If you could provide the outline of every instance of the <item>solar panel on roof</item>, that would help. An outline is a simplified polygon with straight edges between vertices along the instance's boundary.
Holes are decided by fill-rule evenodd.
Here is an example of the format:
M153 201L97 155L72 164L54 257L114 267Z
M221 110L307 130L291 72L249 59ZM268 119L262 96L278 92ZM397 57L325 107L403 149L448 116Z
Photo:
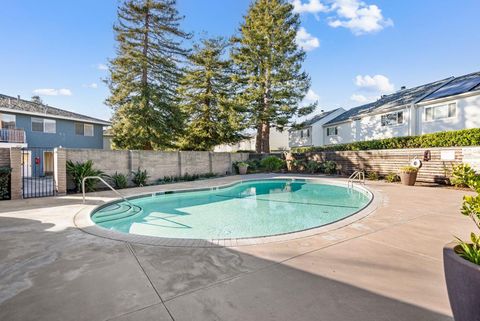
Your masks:
M463 93L467 92L477 86L480 82L480 76L475 76L477 77L462 80L462 79L455 80L429 95L425 100L430 100L445 97Z

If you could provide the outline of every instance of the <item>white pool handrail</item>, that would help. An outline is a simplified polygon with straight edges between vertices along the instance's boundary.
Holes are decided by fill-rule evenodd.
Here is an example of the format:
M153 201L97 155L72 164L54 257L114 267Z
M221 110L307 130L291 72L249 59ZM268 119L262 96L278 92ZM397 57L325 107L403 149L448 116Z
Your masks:
M82 189L83 199L83 203L85 203L85 181L88 179L98 179L108 187L122 199L127 203L133 208L136 206L133 204L126 198L120 193L116 190L102 178L98 176L87 176L82 179Z
M364 186L365 184L365 172L356 170L349 178L347 182L347 187L352 189L355 181L363 184Z

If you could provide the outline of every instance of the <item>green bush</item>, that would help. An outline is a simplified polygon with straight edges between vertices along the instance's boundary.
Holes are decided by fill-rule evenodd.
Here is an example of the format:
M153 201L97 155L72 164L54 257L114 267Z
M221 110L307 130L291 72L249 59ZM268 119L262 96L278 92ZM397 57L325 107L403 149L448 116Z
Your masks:
M274 156L269 156L261 160L261 167L265 169L268 172L274 172L278 171L284 166L285 162L279 158Z
M470 187L476 190L477 194L476 196L464 196L464 199L461 212L462 214L471 218L477 227L480 231L480 177L478 176L471 181L469 187ZM462 241L461 239L457 238L459 245L457 252L461 257L475 264L480 265L480 234L476 235L473 231L470 236L470 241L468 242Z
M116 173L111 176L110 175L110 180L111 180L113 184L116 189L123 189L127 187L128 185L128 177L125 175L121 173L115 172Z
M313 160L309 160L306 164L306 168L309 173L313 174L319 171L321 167L321 164L318 162Z
M399 178L398 174L394 173L389 173L385 176L385 180L390 183L392 183L400 181L400 176Z
M149 177L147 173L147 170L141 170L139 167L137 171L132 171L132 182L138 187L146 186L147 185L147 181Z
M66 168L67 174L73 181L75 185L75 192L82 192L82 182L83 178L89 176L93 176L106 177L103 171L99 170L93 168L93 161L89 160L83 163L77 162L75 163L70 160L66 161ZM97 183L96 180L90 179L85 181L85 188L87 192L94 191Z
M336 168L337 166L335 162L333 161L327 161L322 164L322 172L329 175L336 174Z
M7 167L0 167L0 200L5 199L9 199L10 197L10 191L9 186L10 178L11 168Z
M366 179L375 181L380 179L380 176L378 172L369 172L368 171Z
M454 165L452 168L452 174L450 179L450 183L456 187L467 187L471 185L474 179L478 176L474 170L467 164L457 164L459 165Z
M475 129L470 129L454 131L448 131L416 136L398 137L378 140L362 141L345 144L341 144L318 147L303 147L295 148L291 151L299 153L317 151L348 151L367 150L390 149L413 148L453 147L458 146L469 146L480 145L480 128L473 128Z

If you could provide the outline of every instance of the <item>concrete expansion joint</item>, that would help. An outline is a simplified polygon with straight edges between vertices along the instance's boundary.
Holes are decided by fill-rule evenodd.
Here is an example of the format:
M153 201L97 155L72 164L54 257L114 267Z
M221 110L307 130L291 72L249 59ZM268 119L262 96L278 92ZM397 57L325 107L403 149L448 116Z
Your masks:
M172 321L176 321L175 320L173 316L169 310L159 292L151 280L149 276L141 264L136 254L133 246L129 242L125 242L125 244L127 248L131 253L135 259L140 268L150 284L157 295L161 303L164 307L172 320Z

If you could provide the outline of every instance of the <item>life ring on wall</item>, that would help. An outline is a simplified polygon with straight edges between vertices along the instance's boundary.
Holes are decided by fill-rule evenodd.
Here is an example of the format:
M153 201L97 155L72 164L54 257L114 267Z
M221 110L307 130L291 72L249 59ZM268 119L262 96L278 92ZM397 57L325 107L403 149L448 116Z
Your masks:
M422 167L422 161L416 158L412 160L410 164L410 165L419 169Z

